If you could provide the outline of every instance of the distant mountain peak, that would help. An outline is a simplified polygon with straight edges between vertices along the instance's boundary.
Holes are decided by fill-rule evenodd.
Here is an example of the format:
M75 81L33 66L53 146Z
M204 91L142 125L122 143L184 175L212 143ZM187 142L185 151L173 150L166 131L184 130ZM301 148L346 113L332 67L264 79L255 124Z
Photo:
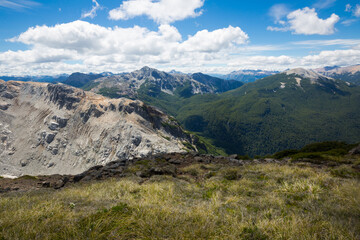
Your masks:
M145 77L149 77L152 76L156 78L159 78L160 75L167 75L167 73L156 69L155 68L151 68L147 66L145 66L139 70L135 71L135 73L139 74Z
M334 69L338 69L340 67L338 66L327 66L323 68L325 69L323 70L327 71L334 70Z
M278 71L258 70L253 70L243 69L245 70L240 70L234 71L230 73L225 75L217 74L213 74L213 76L219 77L228 80L235 80L240 81L245 83L257 81L255 80L259 79L273 75L280 73Z
M311 80L312 81L316 81L320 79L332 79L330 78L325 76L314 71L315 70L310 70L302 68L297 68L289 70L288 70L284 72L285 74L290 75L294 74L299 76L303 78L307 78Z
M143 67L139 70L137 70L144 73L159 72L163 72L159 70L157 70L157 69L146 66Z
M167 73L172 74L185 74L179 71L177 71L174 69L169 72Z
M146 66L143 67L139 70L142 71L149 71L152 69L150 67Z
M351 65L353 66L339 67L332 67L334 68L329 67L319 68L313 70L330 78L342 80L352 84L359 85L360 85L360 65Z

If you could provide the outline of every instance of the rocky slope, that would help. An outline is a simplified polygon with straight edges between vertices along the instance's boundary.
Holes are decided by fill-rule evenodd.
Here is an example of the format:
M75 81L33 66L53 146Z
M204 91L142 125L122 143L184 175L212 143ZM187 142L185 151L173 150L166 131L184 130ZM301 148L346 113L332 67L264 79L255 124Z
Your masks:
M0 80L0 175L17 175L29 174L33 175L46 174L76 174L96 165L103 165L112 161L130 159L134 157L142 157L153 154L172 152L183 152L191 140L189 135L185 134L176 122L155 108L149 107L141 102L122 98L114 100L89 92L59 84L29 83L11 81L7 82Z

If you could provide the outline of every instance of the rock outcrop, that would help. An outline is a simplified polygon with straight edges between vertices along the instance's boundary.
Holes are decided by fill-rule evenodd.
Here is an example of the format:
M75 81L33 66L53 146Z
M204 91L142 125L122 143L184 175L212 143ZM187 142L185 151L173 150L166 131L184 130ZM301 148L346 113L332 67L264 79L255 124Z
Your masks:
M191 141L191 137L183 131L177 122L160 111L141 102L123 98L117 99L109 99L96 94L60 84L32 83L17 82L13 81L5 82L0 80L0 175L20 175L77 174L97 165L104 165L112 161L124 160L156 154L174 152L184 152Z

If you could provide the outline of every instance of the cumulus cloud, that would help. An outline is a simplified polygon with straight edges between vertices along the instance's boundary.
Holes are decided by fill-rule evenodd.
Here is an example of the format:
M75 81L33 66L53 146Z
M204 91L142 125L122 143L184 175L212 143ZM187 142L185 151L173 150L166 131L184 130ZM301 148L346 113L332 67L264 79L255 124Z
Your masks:
M96 0L92 0L93 3L95 4L89 12L84 12L81 17L84 18L91 17L89 18L94 18L97 14L97 9L98 11L101 7Z
M335 24L341 19L336 14L332 14L329 18L325 19L320 19L314 9L304 8L304 9L295 11L289 14L287 18L288 18L290 25L290 29L294 31L294 33L298 34L313 35L311 34L328 35L335 33Z
M301 67L315 68L330 65L351 65L355 62L360 62L360 40L354 39L343 39L307 41L299 42L285 46L255 46L246 44L249 40L249 36L238 27L231 26L213 31L203 30L184 38L175 27L167 24L160 25L157 30L153 31L143 27L135 26L130 28L112 27L105 27L79 20L73 22L51 26L39 26L33 27L8 41L22 43L28 45L29 50L10 51L0 52L0 75L36 75L68 73L77 71L84 72L101 72L108 71L115 72L132 71L145 65L149 65L164 70L176 69L185 72L209 72L227 73L240 68L274 70L283 70L288 68ZM337 46L342 50L326 51L302 57L298 57L282 55L278 56L258 56L254 54L264 54L264 51L271 51L283 50L287 47L296 46L296 48L322 45Z
M57 49L43 48L39 49L35 48L31 50L21 51L22 50L17 51L12 51L10 50L0 54L0 63L5 64L14 62L23 63L29 63L33 64L44 63L44 62L48 63L57 62L65 60L72 60L76 56L75 52L63 49Z
M79 54L101 56L99 55L120 54L150 55L159 54L166 51L181 40L181 36L176 28L168 25L160 25L158 32L150 31L146 28L135 26L131 28L121 28L117 27L111 28L106 28L99 25L93 24L83 21L78 20L70 23L55 25L54 27L42 26L38 26L30 28L25 32L16 37L8 40L12 42L19 42L38 47L45 47L53 49L61 49L74 50Z
M139 16L146 16L158 23L164 24L168 24L176 21L185 19L191 17L196 17L202 14L202 11L195 11L204 5L204 0L127 0L122 3L119 8L114 9L109 12L109 18L113 20L125 20L133 18Z
M305 66L311 66L315 65L320 66L332 66L336 65L341 66L352 65L355 63L360 62L360 50L352 49L347 49L349 50L345 50L323 51L319 53L319 54L306 56L301 59L301 64Z
M235 44L244 44L249 39L248 35L244 32L238 27L229 26L228 28L220 29L210 32L207 30L197 32L194 36L190 36L189 39L182 43L180 49L186 51L210 52L216 52L222 49L231 47Z
M335 31L335 25L340 19L339 15L333 14L328 18L324 19L319 18L317 13L313 7L313 9L307 7L297 10L292 12L287 15L287 22L282 22L283 27L275 27L269 26L267 29L271 31L290 31L295 34L314 35L314 34L323 35L332 35Z
M200 66L207 62L225 60L233 49L247 42L250 37L238 27L229 27L212 31L202 30L184 40L176 27L165 24L160 25L157 31L151 31L147 28L136 26L128 28L113 27L109 28L79 20L73 22L51 26L38 26L30 28L18 36L7 41L14 42L19 42L29 46L31 50L23 51L9 51L0 53L0 72L15 70L20 74L31 69L40 73L49 71L51 65L66 66L67 62L75 61L81 65L81 69L87 69L91 71L108 71L119 72L130 67L157 64L168 64L174 66L184 66L188 64L192 66ZM58 67L54 66L54 72ZM70 65L69 70L74 69ZM44 66L39 69L39 65ZM22 70L18 66L23 66Z

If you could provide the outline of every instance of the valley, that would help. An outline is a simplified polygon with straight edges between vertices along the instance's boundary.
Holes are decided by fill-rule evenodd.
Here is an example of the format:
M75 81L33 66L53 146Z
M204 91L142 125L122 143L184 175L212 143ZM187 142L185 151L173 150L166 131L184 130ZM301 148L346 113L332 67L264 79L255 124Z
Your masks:
M295 69L280 73L240 86L225 84L219 79L202 74L192 74L192 85L184 74L171 74L148 68L143 69L130 74L118 77L112 76L95 80L86 87L89 90L114 98L125 96L140 100L150 105L155 106L176 118L185 129L209 139L214 145L223 149L229 154L258 155L264 155L291 148L300 148L305 145L313 142L337 140L356 143L360 141L359 111L360 93L359 88L356 84L331 78L312 70ZM135 87L128 86L132 80ZM180 76L184 77L181 80L174 80ZM195 78L199 81L194 86ZM108 86L106 91L101 86ZM133 81L130 76L136 76ZM124 93L120 88L126 89ZM136 79L142 79L138 83ZM91 85L97 86L91 89Z

